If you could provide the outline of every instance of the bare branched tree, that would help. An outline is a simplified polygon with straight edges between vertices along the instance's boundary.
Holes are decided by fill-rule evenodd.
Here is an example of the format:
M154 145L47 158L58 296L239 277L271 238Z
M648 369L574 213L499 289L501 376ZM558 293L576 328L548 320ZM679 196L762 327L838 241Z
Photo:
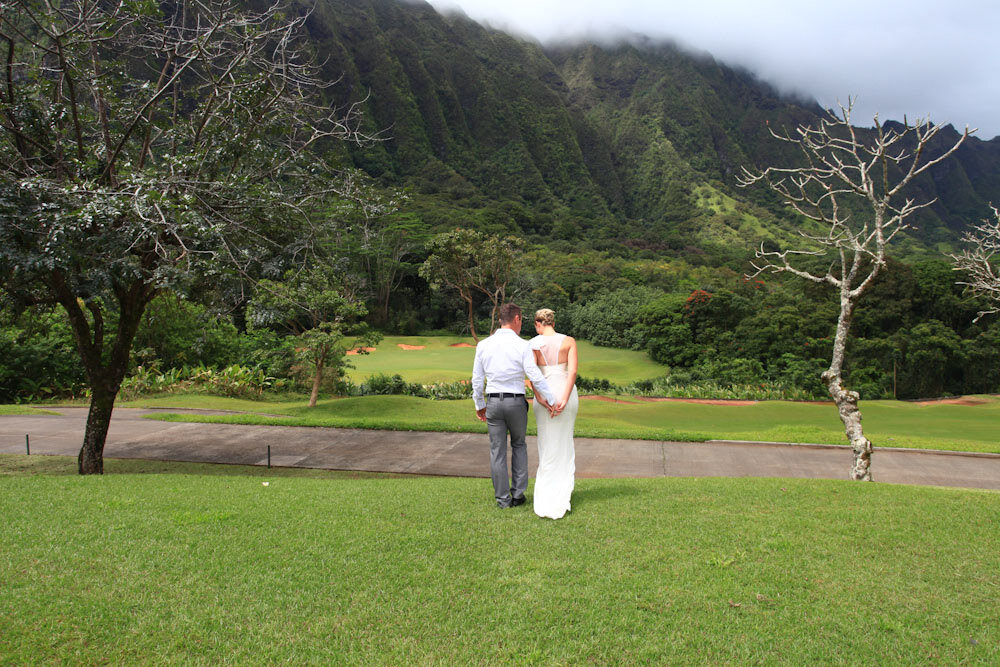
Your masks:
M241 271L275 253L307 254L327 196L349 187L350 181L324 159L332 142L365 140L359 130L359 105L335 109L325 102L331 82L323 80L301 37L306 18L292 6L277 4L253 12L232 0L178 0L173 3L13 0L0 3L0 275L7 291L25 303L56 303L67 312L93 397L78 465L81 473L103 472L102 455L113 404L128 365L131 347L145 307L160 292L236 268Z
M840 306L830 367L821 375L836 406L855 454L850 478L871 481L872 444L863 433L857 392L846 389L842 376L848 337L857 301L885 266L888 244L909 226L912 214L933 204L933 200L919 202L904 195L914 179L955 152L971 132L968 128L952 145L934 152L931 144L943 126L919 119L912 125L905 120L901 128L880 124L876 114L874 130L862 130L851 126L852 99L838 113L831 112L814 126L799 125L793 133L771 131L772 136L801 150L804 166L770 167L760 170L744 168L738 184L743 187L763 182L802 218L803 248L769 250L761 245L751 278L765 272L788 273L813 282L831 285L837 290ZM827 265L825 273L810 267Z
M991 205L993 218L984 220L963 235L963 241L969 246L959 254L952 254L956 269L966 272L968 279L958 282L970 288L973 294L986 298L992 306L979 313L977 320L985 315L1000 312L1000 271L994 259L1000 252L1000 209Z

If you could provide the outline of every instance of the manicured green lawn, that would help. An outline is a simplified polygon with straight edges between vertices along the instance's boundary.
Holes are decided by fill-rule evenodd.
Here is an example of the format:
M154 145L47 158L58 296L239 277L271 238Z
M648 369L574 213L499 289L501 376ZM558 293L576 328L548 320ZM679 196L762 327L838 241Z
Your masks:
M55 414L53 412L32 407L29 405L0 405L0 415L18 415L41 414Z
M349 377L355 382L361 382L373 373L400 374L406 381L424 384L471 379L475 349L471 347L455 347L456 344L474 345L473 339L460 337L387 336L371 354L349 357L356 368L349 371ZM580 374L589 378L603 378L619 384L662 376L667 372L665 367L652 361L642 352L594 346L584 341L579 341ZM418 350L400 349L399 344L425 347Z
M747 405L711 405L682 402L650 402L620 397L614 402L582 398L576 429L577 436L674 440L725 439L846 444L843 430L834 405L770 401ZM167 397L134 402L129 405L156 407L195 407L249 411L255 413L223 416L191 415L158 415L165 420L416 430L485 432L485 426L474 418L472 401L438 401L406 396L372 396L321 401L313 410L304 403L259 403L201 396ZM992 452L1000 453L1000 398L978 397L980 405L920 404L892 401L862 402L865 431L876 446ZM533 432L533 416L528 429Z
M500 511L493 506L488 480L375 476L109 460L103 477L76 477L72 458L0 455L0 544L0 655L5 663L227 663L442 664L997 663L1000 659L1000 495L996 492L811 480L719 479L578 480L571 514L557 522L539 519L526 507Z

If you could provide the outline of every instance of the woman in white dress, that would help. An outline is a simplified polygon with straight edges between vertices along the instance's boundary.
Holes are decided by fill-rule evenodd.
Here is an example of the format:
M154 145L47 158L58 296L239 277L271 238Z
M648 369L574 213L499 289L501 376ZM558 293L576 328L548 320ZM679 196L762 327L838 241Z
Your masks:
M556 332L554 328L554 311L541 308L535 315L536 336L530 342L537 364L550 385L559 405L565 406L560 410L548 405L536 394L533 408L537 426L537 441L539 462L534 489L533 509L539 517L558 519L571 509L570 499L574 487L575 457L573 434L578 405L578 396L575 384L578 363L576 342L574 338Z

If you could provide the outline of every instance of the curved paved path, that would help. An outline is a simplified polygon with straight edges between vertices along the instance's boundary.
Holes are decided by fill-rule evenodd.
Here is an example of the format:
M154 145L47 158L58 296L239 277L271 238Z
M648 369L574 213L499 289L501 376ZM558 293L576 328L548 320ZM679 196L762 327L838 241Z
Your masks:
M478 477L488 477L488 442L485 434L361 430L355 429L179 423L169 423L141 418L155 410L116 408L105 449L106 457L266 465L268 445L273 466ZM580 438L575 439L578 477L741 476L845 479L853 456L848 446L716 441L701 443ZM1000 455L878 448L874 460L875 478L880 482L1000 489ZM54 408L60 415L0 415L0 453L25 453L25 434L29 435L32 454L77 455L82 440L87 408ZM538 462L534 439L529 437L529 464L533 475Z

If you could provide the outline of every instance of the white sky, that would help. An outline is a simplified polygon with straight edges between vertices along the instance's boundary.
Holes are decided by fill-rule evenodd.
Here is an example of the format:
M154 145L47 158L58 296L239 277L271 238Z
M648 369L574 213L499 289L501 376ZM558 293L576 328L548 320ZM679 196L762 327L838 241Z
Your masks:
M633 31L655 38L666 37L695 52L708 52L720 61L744 67L784 91L801 93L832 109L852 95L857 98L852 119L856 125L870 125L877 111L881 120L930 117L932 121L979 129L975 136L987 140L1000 134L1000 0L841 0L837 2L810 0L476 0L429 0L440 12L459 7L472 18L493 27L542 41L610 37Z

